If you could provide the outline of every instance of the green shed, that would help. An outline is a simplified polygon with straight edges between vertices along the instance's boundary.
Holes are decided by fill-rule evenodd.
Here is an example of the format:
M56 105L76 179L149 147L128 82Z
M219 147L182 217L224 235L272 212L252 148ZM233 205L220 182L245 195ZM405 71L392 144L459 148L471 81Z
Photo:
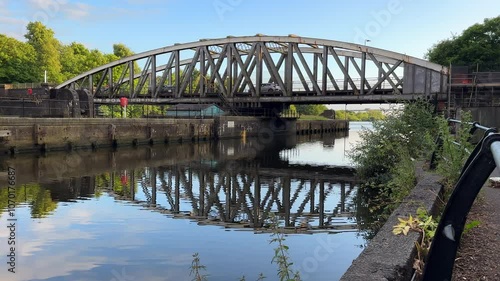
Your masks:
M166 112L166 117L177 118L210 118L223 115L225 113L220 107L215 104L179 104L168 108Z

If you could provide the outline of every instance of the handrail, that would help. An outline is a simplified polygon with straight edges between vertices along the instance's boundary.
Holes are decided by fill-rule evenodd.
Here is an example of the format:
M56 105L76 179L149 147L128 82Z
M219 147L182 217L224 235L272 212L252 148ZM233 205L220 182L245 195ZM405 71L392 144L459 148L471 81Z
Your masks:
M495 168L500 166L500 135L495 128L488 128L476 122L467 124L474 125L470 132L480 129L485 131L483 137L468 158L463 168L459 179L447 203L435 233L431 246L424 271L422 280L427 281L437 281L451 280L456 254L468 214L479 192ZM461 120L449 119L449 123L457 123L464 124Z

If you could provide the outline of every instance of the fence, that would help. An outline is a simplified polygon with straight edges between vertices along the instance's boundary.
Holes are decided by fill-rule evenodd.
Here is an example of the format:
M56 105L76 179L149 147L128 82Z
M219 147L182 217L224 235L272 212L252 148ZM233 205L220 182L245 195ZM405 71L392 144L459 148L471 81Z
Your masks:
M423 281L446 280L451 280L454 263L467 216L479 192L495 168L500 166L500 135L496 129L482 126L478 122L468 124L472 126L471 135L480 130L484 131L482 138L477 144L465 163L458 181L447 203L435 233L426 264L423 277ZM450 125L462 125L463 123L459 120L449 119Z
M55 117L80 117L88 112L88 110L84 108L80 108L80 104L76 104L70 100L38 99L35 97L30 98L13 99L5 98L0 98L0 116L23 117L42 117L46 118Z
M150 107L149 109L147 105L133 105L135 108L135 112L132 116L130 111L127 113L127 117L146 118L159 118L182 119L210 119L221 115L228 116L239 116L273 118L271 117L288 118L299 118L300 114L296 111L288 110L279 111L274 109L260 108L256 107L240 108L234 108L238 114L234 114L231 110L222 108L222 111L216 108L212 108L207 110L197 109L179 109L175 107L165 109L160 111L156 110L153 113ZM97 116L107 118L122 118L122 108L118 105L110 105L106 106L106 111L99 109L100 105L96 105L95 111ZM126 110L131 110L129 105L128 109Z

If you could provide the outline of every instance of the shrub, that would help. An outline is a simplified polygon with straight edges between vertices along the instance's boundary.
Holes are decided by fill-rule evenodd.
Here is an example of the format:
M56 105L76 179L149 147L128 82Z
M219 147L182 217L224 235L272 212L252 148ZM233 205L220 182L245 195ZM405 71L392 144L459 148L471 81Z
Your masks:
M401 163L402 159L410 157L416 159L428 155L434 145L433 138L437 129L436 122L432 112L431 105L427 102L420 100L413 103L408 103L401 109L396 109L383 120L373 122L373 130L366 130L361 133L361 142L355 145L353 149L349 154L356 167L359 178L373 186L381 184L386 184L392 180L394 168Z

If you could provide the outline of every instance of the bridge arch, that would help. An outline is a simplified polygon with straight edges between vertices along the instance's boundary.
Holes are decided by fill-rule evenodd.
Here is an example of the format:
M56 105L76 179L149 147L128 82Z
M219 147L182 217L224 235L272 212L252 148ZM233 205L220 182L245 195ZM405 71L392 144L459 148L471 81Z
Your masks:
M69 88L77 90L87 89L96 100L103 102L115 99L121 96L153 102L171 103L229 101L253 102L316 103L356 103L410 100L417 97L435 95L443 100L446 87L448 71L446 67L407 55L363 45L324 39L300 37L295 35L283 36L271 36L258 35L252 36L205 39L190 43L178 44L140 53L97 67L58 85L56 89Z

